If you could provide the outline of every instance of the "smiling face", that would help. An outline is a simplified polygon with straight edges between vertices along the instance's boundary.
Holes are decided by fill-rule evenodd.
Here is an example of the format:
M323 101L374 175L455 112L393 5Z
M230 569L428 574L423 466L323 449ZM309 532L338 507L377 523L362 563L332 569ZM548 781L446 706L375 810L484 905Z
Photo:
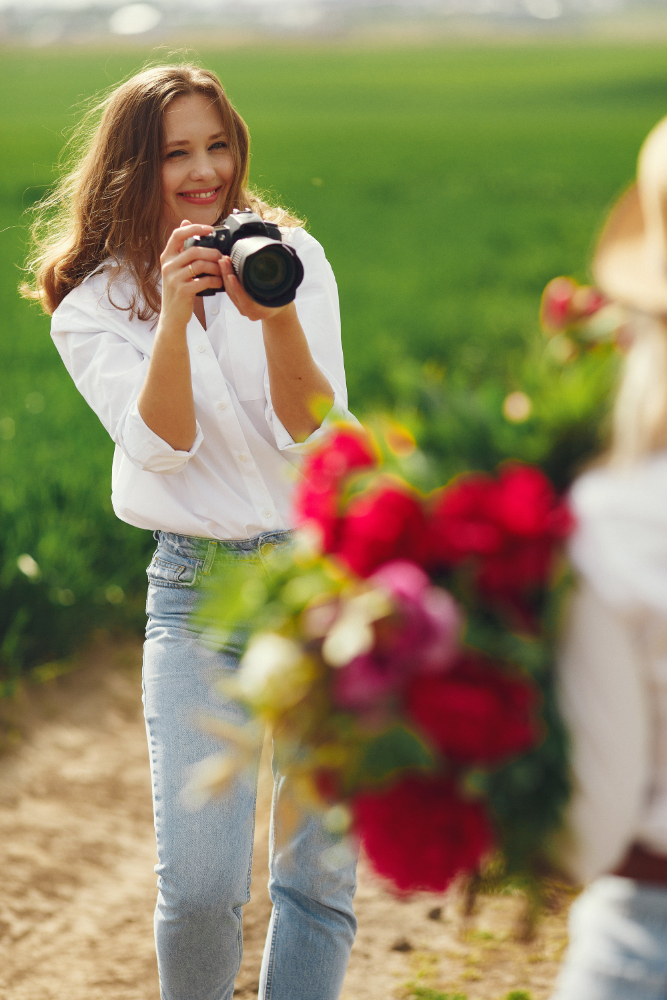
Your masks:
M162 209L161 218L165 241L186 217L192 223L213 225L219 219L234 178L234 160L228 145L223 123L219 113L211 98L201 93L177 97L169 105L164 113L161 180L162 184Z

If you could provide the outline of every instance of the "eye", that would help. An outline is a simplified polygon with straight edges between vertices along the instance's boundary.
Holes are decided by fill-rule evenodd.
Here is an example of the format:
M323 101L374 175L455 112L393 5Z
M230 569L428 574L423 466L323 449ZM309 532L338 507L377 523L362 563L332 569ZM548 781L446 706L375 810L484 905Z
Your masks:
M211 145L210 149L228 149L228 144L226 140L219 140Z
M181 149L177 149L169 152L166 156L167 160L168 159L176 158L181 156L186 155L186 151Z

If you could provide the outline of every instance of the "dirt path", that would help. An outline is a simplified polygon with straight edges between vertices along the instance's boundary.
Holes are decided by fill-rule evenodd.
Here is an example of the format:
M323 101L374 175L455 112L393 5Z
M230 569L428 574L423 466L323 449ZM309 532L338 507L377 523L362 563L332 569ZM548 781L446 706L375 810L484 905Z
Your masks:
M13 721L23 738L0 761L0 1000L159 1000L152 935L152 914L155 898L154 849L147 756L140 700L140 651L136 644L97 651L86 668L34 689L15 712ZM344 1000L386 1000L419 997L430 1000L461 994L472 1000L504 1000L511 990L523 990L533 1000L547 1000L565 940L565 914L547 916L536 941L526 946L512 940L512 928L518 913L518 901L508 896L485 900L470 924L463 926L456 892L443 898L423 894L404 903L389 895L362 864L356 904L359 930L342 996ZM265 767L261 775L252 899L245 911L245 956L234 996L248 999L256 995L259 966L270 908L265 886L270 775Z

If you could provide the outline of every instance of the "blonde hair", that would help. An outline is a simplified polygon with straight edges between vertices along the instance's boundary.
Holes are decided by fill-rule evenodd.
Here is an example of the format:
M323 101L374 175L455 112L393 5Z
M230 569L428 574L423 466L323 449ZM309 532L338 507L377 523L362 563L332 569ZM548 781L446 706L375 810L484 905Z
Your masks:
M19 289L25 297L39 300L47 313L52 313L69 291L109 258L118 266L110 270L110 283L121 274L132 277L137 289L128 310L141 319L151 319L159 313L160 225L162 198L160 178L163 136L163 118L166 108L176 97L200 94L208 96L222 118L235 166L234 177L219 221L236 208L251 208L263 217L284 226L298 226L302 222L284 210L271 207L248 187L249 135L244 121L231 105L216 75L191 63L150 67L116 88L86 115L69 146L74 149L68 168L52 192L36 206L32 231L32 251L25 268L33 277Z
M620 466L630 465L655 452L667 448L667 320L653 315L635 314L632 323L633 340L626 356L613 410L611 444L607 457L609 464Z

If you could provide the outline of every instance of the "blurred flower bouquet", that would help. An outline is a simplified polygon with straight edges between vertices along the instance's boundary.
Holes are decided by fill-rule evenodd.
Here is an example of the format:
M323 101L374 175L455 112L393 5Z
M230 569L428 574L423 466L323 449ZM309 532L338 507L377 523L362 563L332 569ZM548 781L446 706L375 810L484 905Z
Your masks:
M582 353L606 345L623 350L627 348L630 335L627 310L618 304L609 300L593 286L581 285L572 277L560 276L553 279L546 285L541 299L540 319L542 327L550 339L550 348L555 357L562 362L571 361Z
M507 463L495 475L468 474L424 498L400 474L402 460L415 446L400 427L376 438L356 427L339 424L308 458L295 497L297 532L294 546L276 551L267 566L230 567L214 585L207 612L228 633L250 622L250 637L237 674L224 688L247 707L250 717L271 727L282 771L288 773L301 809L320 811L330 832L360 838L374 867L400 891L445 889L458 873L476 873L477 880L534 883L569 791L565 745L554 704L550 655L558 600L565 583L558 547L570 528L570 517L543 473L531 466ZM237 749L207 767L208 782L221 788L248 760L243 733L220 732Z

